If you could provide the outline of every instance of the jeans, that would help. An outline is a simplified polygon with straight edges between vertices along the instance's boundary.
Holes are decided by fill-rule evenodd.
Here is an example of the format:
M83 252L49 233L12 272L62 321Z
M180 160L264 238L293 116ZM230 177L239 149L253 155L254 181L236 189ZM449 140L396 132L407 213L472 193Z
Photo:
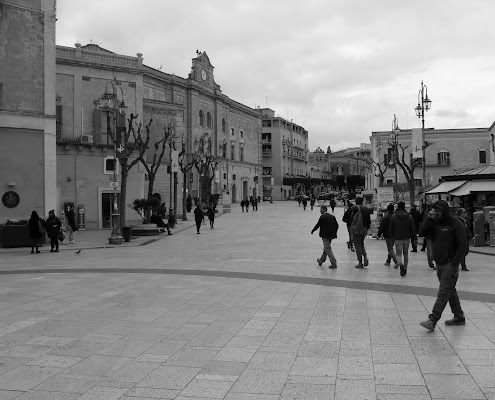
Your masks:
M397 260L396 255L394 251L394 239L392 238L385 238L388 252L387 260L385 261L389 264L392 259L396 264L397 262Z
M364 234L355 234L354 232L353 236L353 240L355 248L358 261L361 265L364 257L365 261L367 259L367 255L364 243L364 240L366 235Z
M352 234L350 225L347 225L347 228L349 236L349 243L351 246L352 248L353 242L353 232Z
M427 257L428 265L430 266L434 266L433 253L433 246L432 239L430 238L425 238L426 242Z
M337 261L333 253L331 246L331 239L326 238L322 238L323 246L323 251L319 261L321 263L325 262L327 255L330 261L331 265L337 265Z
M436 301L433 307L432 314L429 315L429 319L436 323L441 317L443 311L449 302L453 315L461 319L464 319L464 314L460 304L460 301L455 287L459 274L459 270L458 266L453 266L451 262L441 265L437 265L437 276L440 283Z
M408 252L410 240L406 239L407 240L395 240L395 246L396 252L397 262L404 265L405 269L407 269L408 263ZM402 261L402 257L403 255L403 259Z
M50 237L51 249L54 250L52 249L58 250L59 248L59 244L58 237Z

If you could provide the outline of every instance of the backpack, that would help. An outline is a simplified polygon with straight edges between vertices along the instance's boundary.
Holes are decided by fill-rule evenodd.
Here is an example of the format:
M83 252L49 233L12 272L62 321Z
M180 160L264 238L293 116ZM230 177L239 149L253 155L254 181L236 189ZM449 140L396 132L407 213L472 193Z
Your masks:
M361 206L358 206L358 211L353 217L351 225L351 232L355 234L365 235L367 233L367 229L364 225L363 221L363 217L361 211Z

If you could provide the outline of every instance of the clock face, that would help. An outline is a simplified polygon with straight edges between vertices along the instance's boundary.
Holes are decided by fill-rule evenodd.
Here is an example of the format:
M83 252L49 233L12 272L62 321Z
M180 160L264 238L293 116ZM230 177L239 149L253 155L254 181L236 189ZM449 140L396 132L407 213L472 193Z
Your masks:
M202 79L205 80L206 80L207 76L206 71L204 70L202 70L201 75Z

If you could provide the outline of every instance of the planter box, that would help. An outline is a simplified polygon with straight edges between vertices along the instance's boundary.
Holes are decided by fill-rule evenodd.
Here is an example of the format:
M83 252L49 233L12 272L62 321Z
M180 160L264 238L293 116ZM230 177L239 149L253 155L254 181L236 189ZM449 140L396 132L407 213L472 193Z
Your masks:
M29 229L28 225L0 225L0 245L3 247L31 247L32 242L29 233ZM46 243L47 236L45 232L40 242L41 244Z

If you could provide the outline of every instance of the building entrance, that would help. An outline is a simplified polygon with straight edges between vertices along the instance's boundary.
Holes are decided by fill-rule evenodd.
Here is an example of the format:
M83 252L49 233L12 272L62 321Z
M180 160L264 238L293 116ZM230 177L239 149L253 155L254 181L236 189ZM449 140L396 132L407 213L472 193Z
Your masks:
M101 220L101 225L102 229L112 229L112 218L113 202L113 198L114 192L102 192L101 195L101 208L100 212ZM120 200L120 193L117 193L117 202L121 201Z

